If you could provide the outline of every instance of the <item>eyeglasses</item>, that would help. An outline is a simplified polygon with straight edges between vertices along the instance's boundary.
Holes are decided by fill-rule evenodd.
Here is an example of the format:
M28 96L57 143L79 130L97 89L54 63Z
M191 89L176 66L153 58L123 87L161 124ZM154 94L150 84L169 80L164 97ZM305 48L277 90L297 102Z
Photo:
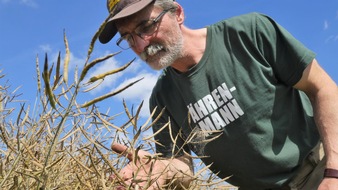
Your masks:
M155 33L156 30L157 32L159 22L160 20L166 13L175 8L171 8L164 10L154 19L149 20L142 22L136 27L132 33L134 33L142 39L147 36L150 36ZM118 39L116 43L119 47L125 50L135 45L135 41L132 34L130 33L126 33L128 34L125 34Z

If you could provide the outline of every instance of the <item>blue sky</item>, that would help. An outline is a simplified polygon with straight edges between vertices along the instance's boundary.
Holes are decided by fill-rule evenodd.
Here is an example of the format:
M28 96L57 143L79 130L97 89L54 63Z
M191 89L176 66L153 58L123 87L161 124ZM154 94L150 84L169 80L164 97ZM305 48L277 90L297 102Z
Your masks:
M77 64L80 68L83 65L91 38L107 15L105 0L0 0L0 68L6 76L13 89L21 85L19 92L24 94L20 97L32 105L36 95L36 84L35 59L38 54L41 64L46 52L55 63L58 50L64 55L63 33L65 29L68 39L71 53L71 73ZM288 30L309 48L316 52L318 61L337 83L338 81L338 0L252 0L248 1L240 0L214 0L210 1L194 0L177 0L185 9L186 19L185 23L188 27L197 29L226 18L251 12L259 12L269 15ZM122 107L121 97L132 104L139 104L141 100L147 99L158 74L150 69L138 59L125 72L105 80L102 86L84 97L90 99L115 89L131 80L144 77L142 81L115 98L110 99L104 103L117 110ZM125 51L110 60L94 68L92 74L112 69L126 63L136 56L130 51ZM97 43L94 52L95 57L119 51L119 48L115 46L116 36L111 43L104 45ZM146 116L148 112L144 110L142 115Z

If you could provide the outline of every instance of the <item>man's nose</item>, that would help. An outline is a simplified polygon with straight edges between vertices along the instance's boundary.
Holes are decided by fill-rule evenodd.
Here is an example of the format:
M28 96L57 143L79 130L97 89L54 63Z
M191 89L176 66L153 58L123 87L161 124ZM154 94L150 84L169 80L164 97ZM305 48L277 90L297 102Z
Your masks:
M136 35L132 38L134 38L134 43L133 50L137 53L142 53L147 46L149 45L149 41L147 37L143 38L139 37L141 36Z

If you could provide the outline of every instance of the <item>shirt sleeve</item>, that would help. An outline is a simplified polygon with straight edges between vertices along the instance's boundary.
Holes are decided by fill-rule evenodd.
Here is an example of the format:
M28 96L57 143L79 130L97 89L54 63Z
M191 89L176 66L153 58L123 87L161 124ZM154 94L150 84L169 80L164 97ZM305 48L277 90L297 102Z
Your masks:
M260 51L271 65L274 71L276 76L279 80L287 85L292 86L296 84L300 79L304 70L312 61L315 57L315 53L307 48L299 41L290 34L286 29L281 26L268 16L257 13L255 18L256 40L256 44Z

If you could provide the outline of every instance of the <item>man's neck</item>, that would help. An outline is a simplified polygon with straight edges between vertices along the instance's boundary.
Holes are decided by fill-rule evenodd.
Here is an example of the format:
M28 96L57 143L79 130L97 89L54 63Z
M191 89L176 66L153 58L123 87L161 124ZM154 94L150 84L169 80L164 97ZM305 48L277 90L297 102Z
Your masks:
M205 28L194 30L189 29L185 27L186 28L182 28L182 30L184 37L183 56L174 62L171 66L176 70L182 73L186 72L191 68L197 64L198 64L202 57L205 51L206 45L207 29Z

